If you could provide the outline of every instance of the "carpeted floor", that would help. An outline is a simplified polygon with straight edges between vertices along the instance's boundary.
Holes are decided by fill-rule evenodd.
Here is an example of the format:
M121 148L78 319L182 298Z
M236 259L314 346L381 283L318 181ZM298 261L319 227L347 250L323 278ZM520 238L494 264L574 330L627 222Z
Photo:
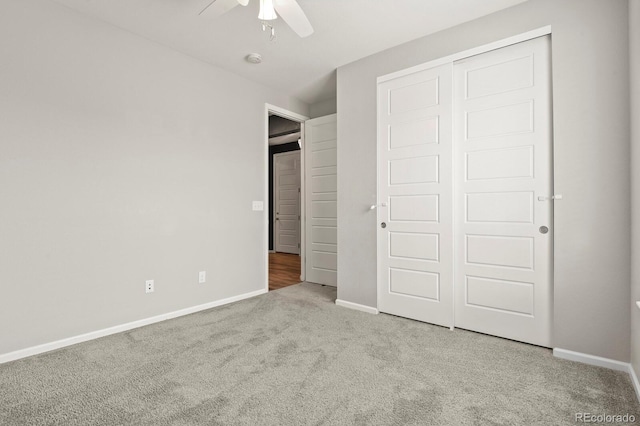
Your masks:
M372 315L334 306L334 288L303 283L244 301L10 363L0 365L0 424L5 425L410 425L548 425L575 424L574 413L613 414L631 413L640 419L640 410L628 374L556 359L549 350L460 330L454 331L388 315Z

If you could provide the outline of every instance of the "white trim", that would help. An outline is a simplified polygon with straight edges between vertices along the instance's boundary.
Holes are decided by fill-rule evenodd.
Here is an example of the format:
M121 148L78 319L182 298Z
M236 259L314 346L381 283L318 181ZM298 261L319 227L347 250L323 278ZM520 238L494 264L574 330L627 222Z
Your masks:
M276 253L276 251L274 250L269 250L269 253Z
M553 355L558 358L606 368L613 370L625 372L629 374L632 382L637 399L640 403L640 383L632 364L610 359L578 352L557 348L553 348Z
M264 289L231 297L224 299L171 312L140 320L135 321L99 330L31 347L4 354L0 354L0 364L39 354L57 349L115 334L156 323L194 313L246 299L251 298L266 293Z
M267 123L268 121L268 112L271 112L278 116L298 122L302 123L303 122L310 119L309 117L294 112L268 103L266 103L267 115Z
M305 142L306 122L301 122L300 151L300 171L301 175L300 184L300 251L301 271L300 280L303 283L306 279L306 216L306 181ZM275 240L274 242L274 248L275 246Z
M629 364L629 372L634 389L635 390L638 401L640 402L640 383L634 369L632 364Z
M380 247L382 247L382 240L378 226L381 221L379 211L381 206L380 187L380 166L379 164L381 156L380 119L380 82L380 76L377 80L376 91L376 158L375 162L376 168L376 183L375 204L376 208L374 209L375 219L376 247L376 309L379 313L380 303L383 293L381 277L384 273L381 260L382 256Z
M619 371L629 372L630 364L624 362L587 354L558 348L553 348L553 354L555 357L567 360L580 362L585 364L597 366Z
M378 85L382 82L390 80L439 66L444 64L453 62L490 51L550 34L551 34L551 26L546 26L540 28L477 47L460 52L405 69L378 77L377 80Z
M304 141L304 122L310 118L308 117L265 102L264 142L264 198L266 207L263 214L264 224L263 238L264 256L265 291L269 290L269 230L270 226L268 217L271 206L269 202L269 169L268 165L269 159L269 113L271 112L279 116L301 123L301 148L300 154L303 159L305 146ZM304 252L305 254L305 233L304 229L305 221L304 208L301 208L301 246L300 250L301 256L301 271L302 281L304 281L305 271ZM304 177L304 160L301 160L301 205L304 200L304 186L305 182Z
M339 306L368 313L373 314L377 314L379 313L378 309L364 305L359 304L338 299L335 302L336 305Z

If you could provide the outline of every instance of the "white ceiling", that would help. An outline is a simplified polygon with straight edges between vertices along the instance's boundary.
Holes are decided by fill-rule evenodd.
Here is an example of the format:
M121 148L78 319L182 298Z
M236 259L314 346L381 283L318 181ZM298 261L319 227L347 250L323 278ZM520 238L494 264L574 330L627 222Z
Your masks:
M279 19L274 22L278 38L272 43L267 33L263 33L257 17L259 0L252 0L247 7L238 6L226 14L214 19L197 13L211 0L53 0L76 10L257 82L276 89L310 104L335 96L335 68L372 54L403 43L520 3L527 0L298 0L315 29L315 33L305 39L300 38ZM253 65L244 61L244 57L250 52L259 52L263 57L263 64Z

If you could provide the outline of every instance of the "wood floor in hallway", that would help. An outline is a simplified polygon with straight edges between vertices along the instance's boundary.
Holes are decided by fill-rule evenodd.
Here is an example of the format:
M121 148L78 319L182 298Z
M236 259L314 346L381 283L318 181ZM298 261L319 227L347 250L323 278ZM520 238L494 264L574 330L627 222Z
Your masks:
M300 256L295 254L279 253L269 253L269 291L275 290L300 283L301 265Z

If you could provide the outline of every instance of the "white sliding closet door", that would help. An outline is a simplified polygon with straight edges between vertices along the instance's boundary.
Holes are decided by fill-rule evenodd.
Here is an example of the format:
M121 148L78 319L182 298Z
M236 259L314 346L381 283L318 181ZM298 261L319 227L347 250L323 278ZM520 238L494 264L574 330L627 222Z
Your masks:
M550 63L550 38L542 37L470 57L464 60L424 70L407 71L383 80L378 84L378 309L383 312L445 326L453 326L543 346L551 347L552 303L552 196L553 192Z
M305 121L305 180L306 242L305 257L306 281L333 286L337 286L337 114L327 116Z
M450 327L453 319L452 264L452 159L451 134L452 64L442 66L384 82L378 86L379 109L378 186L379 199L378 214L378 307L379 311Z
M547 347L551 347L552 283L552 204L549 198L553 193L551 160L552 142L549 37L542 37L462 60L454 64L454 136L456 176L455 209L456 256L455 261L455 326Z

